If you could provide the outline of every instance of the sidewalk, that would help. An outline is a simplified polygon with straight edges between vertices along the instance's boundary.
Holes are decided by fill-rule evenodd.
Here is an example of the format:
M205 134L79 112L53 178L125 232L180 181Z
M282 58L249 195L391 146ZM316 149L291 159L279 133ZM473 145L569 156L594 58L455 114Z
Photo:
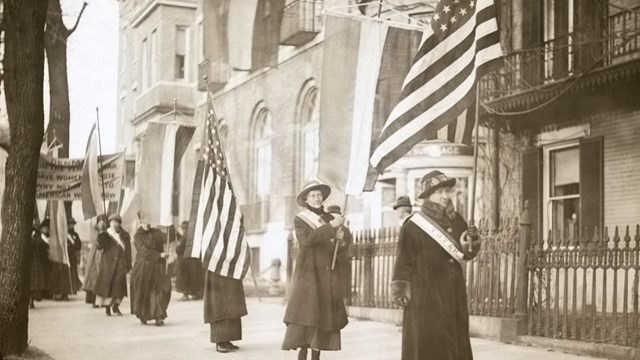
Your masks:
M177 360L244 359L249 360L296 359L296 353L292 351L286 352L279 349L286 328L282 321L285 308L281 298L268 298L259 303L257 298L247 298L249 315L243 318L243 341L234 342L241 347L239 351L225 354L217 353L214 344L209 343L209 326L202 321L202 301L178 301L179 294L174 293L168 310L169 314L165 326L141 325L135 317L130 315L128 300L121 307L125 317L106 317L103 309L93 309L84 302L84 293L80 293L67 302L42 301L36 303L36 309L30 311L30 345L37 347L57 360L80 360L89 359L98 360L127 359L142 360ZM390 324L352 319L342 334L342 352L323 352L321 359L365 359L398 360L400 356L401 334L397 327ZM474 338L472 344L475 360L526 360L551 359L556 360L597 359L560 353L537 348L518 346Z

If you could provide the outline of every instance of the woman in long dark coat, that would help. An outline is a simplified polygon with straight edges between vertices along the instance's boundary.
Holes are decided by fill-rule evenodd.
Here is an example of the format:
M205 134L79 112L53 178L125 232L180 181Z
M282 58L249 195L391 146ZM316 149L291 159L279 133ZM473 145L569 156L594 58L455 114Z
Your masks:
M282 347L283 350L300 349L297 359L306 359L308 347L312 349L312 359L320 359L320 350L341 350L340 330L346 326L348 322L343 296L340 263L336 261L336 268L332 268L336 230L343 225L344 219L340 214L331 215L325 212L322 204L332 191L328 186L314 181L307 184L297 197L297 203L306 209L299 213L294 220L295 234L300 247L292 284L292 290L284 318L287 328Z
M205 278L204 311L204 322L210 324L210 342L215 343L217 352L225 353L239 348L230 341L242 340L242 334L241 317L247 315L247 310L242 280L221 276L211 271L207 271Z
M78 267L79 255L82 248L82 242L79 236L75 231L74 227L76 223L75 219L72 216L68 221L68 226L67 247L70 265L71 283L71 293L76 294L82 287L82 283L79 278L78 273Z
M109 219L110 223L110 227L106 231L99 234L97 247L102 251L102 256L98 276L95 287L96 303L101 306L105 307L106 316L111 316L111 308L116 315L122 315L119 309L119 305L123 298L127 296L127 284L126 275L131 269L131 253L130 236L121 226L121 219L119 215L111 215Z
M134 236L134 245L136 249L136 257L131 277L131 313L137 316L141 323L145 324L151 320L155 320L156 326L164 325L164 320L167 316L167 310L171 294L171 282L166 272L165 261L169 254L163 251L164 237L161 231L143 222Z
M420 212L413 215L403 226L401 230L391 290L392 301L404 308L402 348L402 360L472 360L472 354L469 335L469 324L466 289L462 264L463 260L471 259L476 256L480 248L480 240L475 226L468 227L465 221L454 209L448 195L455 182L455 178L448 178L437 170L424 176L422 180L423 193L419 197L425 199Z
M31 246L31 261L30 284L30 289L31 293L30 300L30 307L34 309L34 300L39 301L46 295L47 285L45 274L45 269L48 262L48 244L42 240L40 230L37 225L37 221L34 221L34 229L32 233ZM48 227L48 219L46 222L42 222Z
M188 229L188 221L181 222L181 228L182 234L177 233L178 243L176 247L177 260L176 275L176 287L177 291L183 294L182 300L189 300L189 294L192 300L197 300L203 298L204 277L204 273L201 262L199 258L192 258L184 255L186 247L186 236Z

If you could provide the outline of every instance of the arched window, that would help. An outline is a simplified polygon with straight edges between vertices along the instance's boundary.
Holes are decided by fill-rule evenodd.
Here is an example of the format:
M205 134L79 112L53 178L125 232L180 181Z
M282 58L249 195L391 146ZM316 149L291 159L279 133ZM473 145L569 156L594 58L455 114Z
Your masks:
M301 179L303 183L316 179L318 168L319 144L319 96L317 87L311 87L306 92L303 97L300 109L301 139L302 160L301 169Z
M271 139L272 135L271 124L271 117L269 112L262 103L256 109L254 113L252 139L254 152L253 157L253 189L254 199L257 201L268 198L271 188L271 164L272 154Z

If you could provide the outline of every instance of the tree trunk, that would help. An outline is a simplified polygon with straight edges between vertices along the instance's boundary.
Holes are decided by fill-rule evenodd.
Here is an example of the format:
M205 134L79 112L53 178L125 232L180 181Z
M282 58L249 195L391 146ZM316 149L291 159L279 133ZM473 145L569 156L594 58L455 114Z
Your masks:
M63 158L69 158L70 117L69 91L67 69L67 40L70 34L63 22L60 0L48 0L49 4L47 19L47 28L45 32L45 44L48 68L49 80L49 91L50 99L49 122L47 129L47 134L50 142L56 136L63 146L59 149L58 157Z
M31 234L40 146L44 130L43 125L44 27L47 11L47 2L39 0L4 0L3 24L5 31L5 41L4 58L6 105L9 119L11 142L6 167L6 187L3 202L2 222L3 226L0 241L0 319L0 358L4 354L24 352L27 346L26 330L28 325L27 303L24 299L29 289L29 251L28 247ZM20 328L23 336L6 337L14 324L14 329Z

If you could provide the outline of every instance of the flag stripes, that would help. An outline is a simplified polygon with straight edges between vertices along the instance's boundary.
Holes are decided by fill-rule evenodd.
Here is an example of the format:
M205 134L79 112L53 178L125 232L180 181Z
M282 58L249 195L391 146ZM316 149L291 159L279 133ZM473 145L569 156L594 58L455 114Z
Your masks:
M376 148L371 158L371 164L381 172L422 140L445 137L451 141L470 144L472 126L468 126L472 116L460 118L460 114L472 105L475 98L476 81L480 76L488 71L502 55L493 0L441 0L436 7L433 20L424 37L423 42L403 85L400 99L385 123Z
M243 218L235 197L229 178L229 174L219 135L217 131L215 114L210 99L205 128L205 147L202 161L199 165L194 184L194 202L190 221L195 222L193 233L187 237L187 250L191 257L198 257L202 259L203 265L210 271L223 276L238 279L243 279L249 269L250 259L250 253L244 234Z

